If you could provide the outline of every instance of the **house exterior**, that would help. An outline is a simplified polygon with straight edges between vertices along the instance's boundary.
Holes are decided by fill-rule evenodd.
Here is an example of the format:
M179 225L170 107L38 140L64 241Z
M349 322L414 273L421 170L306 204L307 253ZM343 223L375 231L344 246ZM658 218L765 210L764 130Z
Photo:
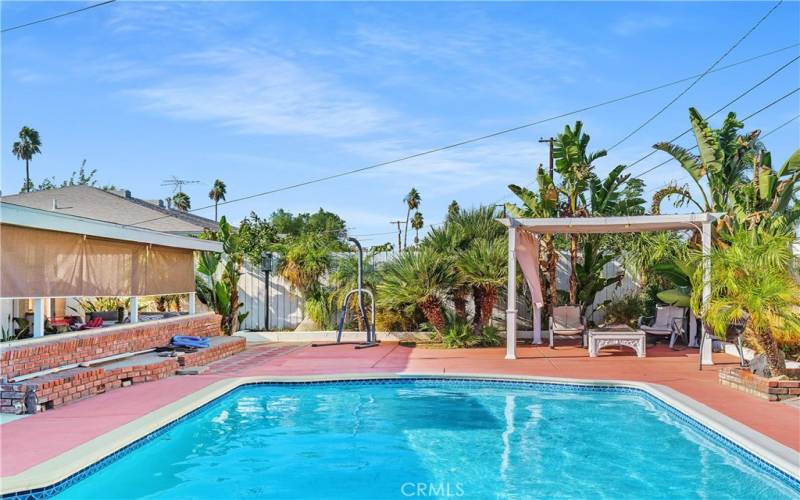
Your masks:
M105 190L90 186L79 185L0 197L1 202L55 213L80 217L171 234L193 236L200 234L207 228L213 230L219 229L217 223L213 220L169 207L161 200L145 200L133 197L128 190Z
M156 295L187 295L190 312L194 310L194 251L221 251L221 243L192 237L192 233L203 231L198 221L179 218L158 210L136 211L137 215L167 215L154 223L173 230L169 232L64 213L68 210L83 210L100 200L111 200L108 209L97 207L95 215L134 222L130 216L123 213L127 207L138 206L140 201L90 188L77 186L50 193L51 209L40 209L9 202L5 200L43 203L43 196L6 196L0 204L0 323L5 333L12 329L12 318L22 318L31 323L33 337L42 336L45 319L70 315L77 297L130 297L130 321L137 321L138 297ZM76 198L80 193L88 195L82 202ZM58 192L67 192L70 197L60 196ZM52 205L64 207L52 209Z

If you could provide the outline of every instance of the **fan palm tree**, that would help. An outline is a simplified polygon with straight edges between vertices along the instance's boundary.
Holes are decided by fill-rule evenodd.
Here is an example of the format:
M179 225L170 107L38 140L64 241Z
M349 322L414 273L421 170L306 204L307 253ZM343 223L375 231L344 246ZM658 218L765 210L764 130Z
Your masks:
M179 190L172 198L173 206L178 210L186 212L191 208L191 200L188 194L187 194Z
M220 200L225 201L226 190L226 186L224 182L220 179L216 179L211 190L209 192L209 197L214 203L214 209L215 221L219 220L218 219L218 205Z
M424 227L424 220L423 216L421 212L417 211L411 221L412 228L415 230L415 236L414 241L415 245L419 244L419 230Z
M456 281L456 274L449 260L427 246L400 254L398 258L386 264L383 270L383 278L376 288L381 306L395 310L404 309L410 306L418 306L431 326L441 335L445 327L445 317L442 310L443 300Z
M605 150L589 153L587 149L590 141L590 136L582 131L582 122L577 121L573 129L568 124L562 133L556 137L553 147L553 156L555 163L555 170L561 175L561 183L558 189L565 198L563 209L564 215L568 217L575 217L586 215L586 202L584 194L588 187L590 179L593 173L593 161L606 156ZM571 271L569 281L569 298L570 304L576 304L578 297L578 281L577 277L578 257L578 234L570 234L570 251Z
M770 227L760 227L753 230L734 229L729 246L713 248L710 255L711 275L711 298L702 308L703 265L696 265L692 277L692 308L699 313L717 336L725 337L729 323L745 320L745 334L765 356L771 377L785 374L785 363L780 356L777 338L788 337L796 342L800 337L800 316L797 311L800 306L800 285L792 275L796 268L796 261L790 249L795 236L793 231L777 225ZM703 256L695 253L695 261L702 262Z
M25 185L25 191L30 192L32 185L29 169L29 163L35 154L41 153L40 149L41 143L39 133L35 129L25 126L23 126L19 133L19 141L13 142L12 153L20 160L24 160L26 176Z
M413 186L406 196L403 201L407 204L407 215L405 223L404 237L403 248L407 248L407 238L408 228L410 217L411 212L418 209L421 201L421 197L419 193Z
M502 239L480 239L472 242L468 248L460 253L456 260L456 264L463 281L472 287L475 310L473 324L477 332L491 320L494 307L497 301L498 290L505 282L507 275L507 250Z

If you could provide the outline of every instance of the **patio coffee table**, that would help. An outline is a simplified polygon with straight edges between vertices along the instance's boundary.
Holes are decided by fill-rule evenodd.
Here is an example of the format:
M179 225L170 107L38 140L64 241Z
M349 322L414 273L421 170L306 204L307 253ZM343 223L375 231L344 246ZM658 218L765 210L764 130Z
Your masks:
M588 335L588 348L590 357L597 357L599 350L604 347L613 345L630 347L634 349L638 357L643 358L646 356L646 335L643 331L634 329L626 325L611 325L603 327L589 330Z

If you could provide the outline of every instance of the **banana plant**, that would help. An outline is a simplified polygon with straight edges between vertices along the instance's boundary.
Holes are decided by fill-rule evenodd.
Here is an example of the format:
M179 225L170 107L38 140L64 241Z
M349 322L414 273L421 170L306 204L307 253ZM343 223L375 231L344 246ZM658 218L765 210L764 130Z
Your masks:
M219 222L219 230L215 232L208 231L200 237L222 242L223 254L212 252L199 252L197 273L195 277L196 289L199 300L212 310L221 316L220 329L226 335L231 335L237 331L241 323L249 313L239 311L244 304L239 301L238 284L244 257L240 239L236 232L223 215Z
M512 184L507 187L517 196L522 203L522 207L507 202L505 206L508 213L515 217L549 218L559 216L559 192L550 175L540 166L537 170L537 179L538 191L534 192L527 188ZM549 312L558 305L558 293L556 284L557 266L559 255L555 247L555 235L544 235L542 239L546 255L542 275L547 277L547 291L546 295L548 300Z
M768 151L764 151L756 157L753 163L753 176L751 182L740 185L734 193L735 204L733 208L733 217L736 223L750 229L765 221L780 217L788 226L796 226L800 218L800 203L798 203L798 192L800 192L800 149L797 149L790 157L777 171L773 170L771 156Z

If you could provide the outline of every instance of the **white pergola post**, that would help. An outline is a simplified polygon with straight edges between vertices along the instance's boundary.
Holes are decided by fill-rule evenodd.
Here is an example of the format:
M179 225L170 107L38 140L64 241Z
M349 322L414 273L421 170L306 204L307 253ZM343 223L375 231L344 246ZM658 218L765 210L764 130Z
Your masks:
M131 323L137 323L139 320L139 316L138 312L139 308L139 296L132 296L130 299L130 310L129 315Z
M189 292L188 297L188 311L189 315L193 315L196 314L196 292Z
M711 246L711 222L703 222L702 227L703 278L702 305L703 310L707 309L711 294L711 264L710 260ZM702 343L701 364L706 365L713 365L712 348L713 343L711 338L704 338ZM701 335L707 337L706 329L702 327Z
M512 222L508 229L508 278L506 318L507 322L506 329L506 337L507 349L505 359L511 360L516 359L516 321L517 317L516 300L516 253L515 249L516 243L516 224Z
M533 336L533 344L537 345L541 345L543 343L541 337L541 309L538 305L534 304L534 314L533 318L534 322L533 329L534 329Z
M33 299L33 318L32 333L33 337L44 337L45 316L44 305L45 299L40 297Z

